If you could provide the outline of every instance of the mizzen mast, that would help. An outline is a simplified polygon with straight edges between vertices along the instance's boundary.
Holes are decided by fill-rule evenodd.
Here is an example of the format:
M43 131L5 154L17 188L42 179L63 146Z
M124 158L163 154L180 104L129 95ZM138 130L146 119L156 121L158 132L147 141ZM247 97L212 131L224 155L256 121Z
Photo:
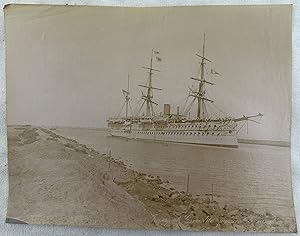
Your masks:
M132 110L130 102L130 96L129 87L129 83L130 77L128 72L127 85L127 90L123 89L122 88L122 92L124 97L124 102L120 112L118 116L120 116L124 108L125 105L125 116L127 119L128 115L128 109L130 106L131 112L132 114Z
M130 99L129 84L129 74L128 74L127 89L127 91L123 90L124 93L125 91L125 98L126 106L125 110L126 108L125 114L127 118L128 116L128 107Z

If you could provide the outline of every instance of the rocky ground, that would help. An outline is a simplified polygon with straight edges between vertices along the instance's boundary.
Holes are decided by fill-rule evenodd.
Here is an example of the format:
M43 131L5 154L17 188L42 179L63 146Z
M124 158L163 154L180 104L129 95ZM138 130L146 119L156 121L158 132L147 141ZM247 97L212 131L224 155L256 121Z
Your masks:
M295 220L289 219L283 219L270 213L262 214L254 212L250 209L243 209L228 205L222 206L210 198L202 198L191 195L185 192L179 192L171 188L161 187L167 185L157 176L151 176L136 172L128 168L121 162L115 159L108 154L101 154L91 148L81 144L74 140L68 139L56 134L54 130L28 126L8 127L9 167L9 179L10 185L8 213L7 217L33 224L54 224L130 228L139 228L226 231L283 232L296 232Z

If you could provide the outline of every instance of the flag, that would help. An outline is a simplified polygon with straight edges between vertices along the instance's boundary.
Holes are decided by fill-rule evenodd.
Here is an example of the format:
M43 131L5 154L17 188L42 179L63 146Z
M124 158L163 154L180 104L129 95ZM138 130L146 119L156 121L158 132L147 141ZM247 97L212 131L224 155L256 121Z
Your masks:
M162 60L160 57L156 56L156 60L159 62L163 61Z
M211 69L211 74L221 75L219 74L221 73L219 73L213 69Z
M154 54L159 54L159 51L154 51L153 50Z

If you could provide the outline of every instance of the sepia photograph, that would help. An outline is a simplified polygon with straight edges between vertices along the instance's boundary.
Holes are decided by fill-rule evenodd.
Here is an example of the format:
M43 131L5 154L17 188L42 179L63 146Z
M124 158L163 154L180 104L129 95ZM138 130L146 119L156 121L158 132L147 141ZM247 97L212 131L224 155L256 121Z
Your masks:
M13 4L5 6L6 87L9 193L6 222L17 224L36 224L135 229L202 231L262 232L297 232L292 189L291 154L292 27L292 5L268 5L137 7L30 5Z

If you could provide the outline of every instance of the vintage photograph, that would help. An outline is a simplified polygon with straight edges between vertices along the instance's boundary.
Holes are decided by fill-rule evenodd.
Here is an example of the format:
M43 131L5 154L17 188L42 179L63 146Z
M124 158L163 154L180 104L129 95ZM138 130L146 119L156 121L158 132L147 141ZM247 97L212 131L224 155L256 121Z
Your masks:
M153 7L109 7L37 5L7 5L4 10L5 14L7 132L8 146L9 194L6 223L61 225L137 229L157 229L199 231L271 232L297 232L292 190L290 146L292 66L292 5Z

